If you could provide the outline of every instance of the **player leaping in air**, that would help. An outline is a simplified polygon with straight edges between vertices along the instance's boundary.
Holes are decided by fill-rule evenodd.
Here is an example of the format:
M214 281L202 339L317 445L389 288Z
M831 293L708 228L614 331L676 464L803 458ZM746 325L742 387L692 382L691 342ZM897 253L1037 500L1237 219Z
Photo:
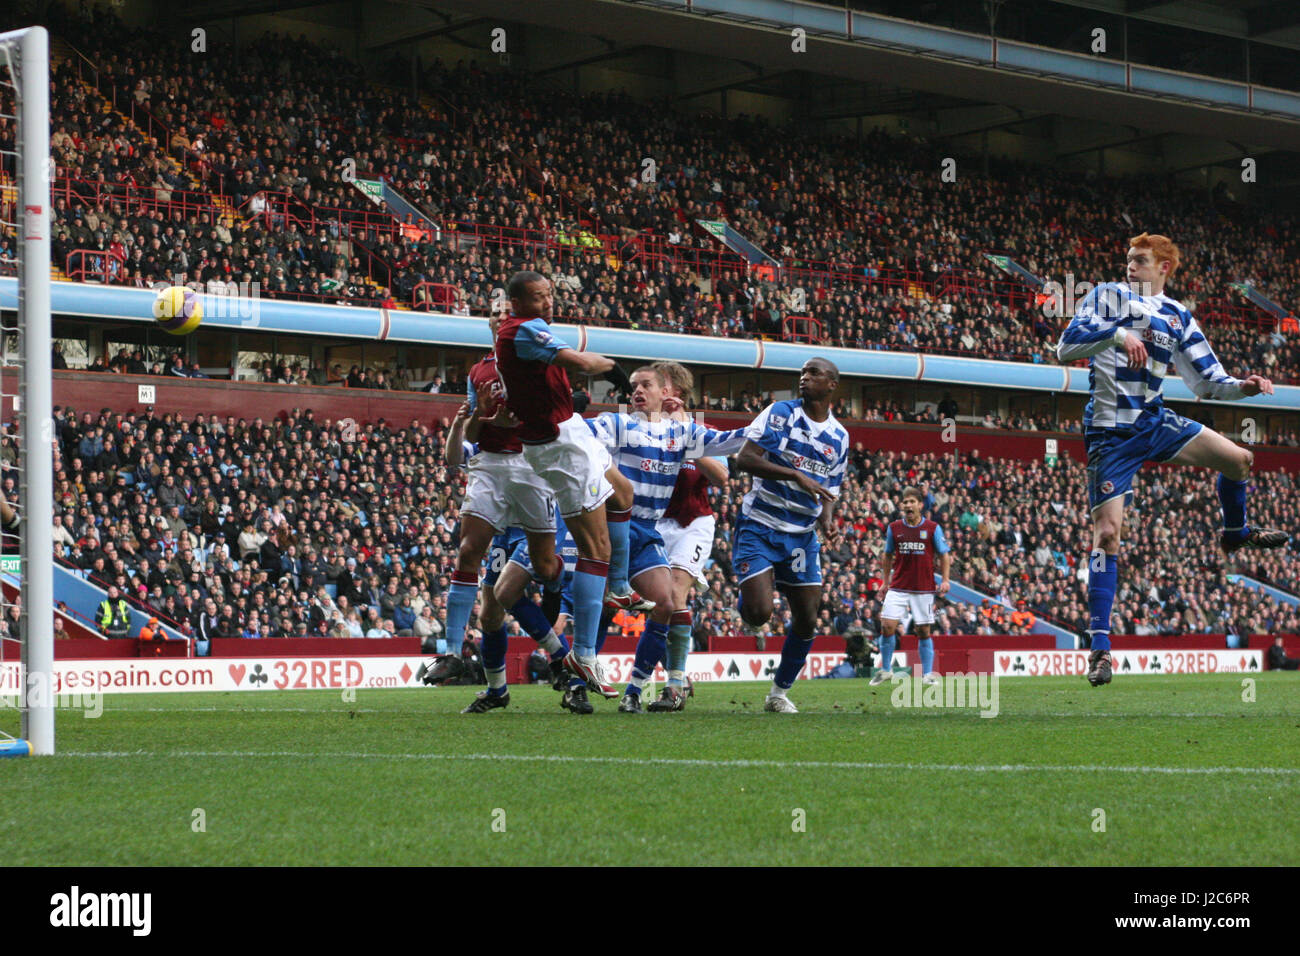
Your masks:
M1242 548L1269 549L1285 545L1289 535L1279 530L1251 528L1247 522L1246 489L1254 454L1211 429L1164 408L1161 391L1166 371L1172 364L1189 387L1201 398L1229 400L1274 392L1271 380L1255 374L1239 379L1227 375L1191 313L1163 290L1181 261L1178 247L1165 236L1143 233L1129 240L1126 283L1106 283L1091 291L1078 306L1056 349L1063 363L1090 357L1090 399L1083 416L1094 546L1090 558L1089 599L1091 648L1087 678L1094 687L1111 682L1110 621L1117 581L1117 563L1124 506L1132 497L1132 478L1147 460L1213 468L1220 473L1217 489L1224 517L1221 546L1228 555Z
M773 615L773 585L783 593L793 618L764 710L781 713L798 712L786 695L804 664L812 644L822 593L818 529L827 545L833 548L841 537L833 521L833 508L844 476L849 442L847 432L829 411L839 381L838 367L825 358L812 358L802 366L798 400L776 402L765 409L744 432L748 440L736 460L736 468L754 475L750 492L744 497L734 536L732 563L741 587L741 617L751 627L762 627Z
M448 465L466 468L468 476L464 500L461 507L460 544L447 598L446 637L450 656L459 657L466 628L480 589L480 567L491 549L493 558L483 583L482 596L484 609L492 603L495 580L518 542L529 536L554 540L556 527L554 500L548 485L525 464L513 417L504 406L495 353L490 353L469 370L468 402L458 413L448 440ZM494 332L500 320L494 316L488 323Z
M606 503L614 494L616 480L631 489L613 466L609 455L573 408L569 371L592 375L607 375L621 391L631 392L630 379L611 358L574 349L549 331L554 302L551 282L535 271L514 273L506 286L512 312L502 319L496 335L496 357L507 406L520 423L515 432L522 444L524 462L550 489L579 550L573 581L574 635L572 650L563 660L572 680L563 704L574 713L592 713L585 689L589 683L605 698L618 697L618 691L604 681L596 659L596 644L613 544L626 550L628 522L606 523ZM555 549L555 535L528 535L530 561L537 575L551 582L563 571Z

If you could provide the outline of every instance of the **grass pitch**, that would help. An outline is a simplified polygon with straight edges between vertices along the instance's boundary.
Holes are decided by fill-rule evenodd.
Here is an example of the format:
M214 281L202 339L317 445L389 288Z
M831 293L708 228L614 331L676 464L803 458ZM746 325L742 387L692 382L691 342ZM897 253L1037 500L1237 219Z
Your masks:
M566 713L549 687L514 688L510 709L473 717L458 714L475 689L358 690L350 703L337 690L107 696L100 719L60 711L55 758L0 760L0 835L9 865L563 864L1106 865L1295 865L1300 858L1300 686L1294 674L1256 674L1256 701L1244 703L1241 675L1119 678L1108 688L1092 689L1080 677L1004 679L997 718L980 718L977 710L904 709L891 706L891 689L853 680L799 682L791 693L800 715L762 714L765 683L703 685L684 714L622 715L607 701L586 719ZM13 711L0 724L13 732Z

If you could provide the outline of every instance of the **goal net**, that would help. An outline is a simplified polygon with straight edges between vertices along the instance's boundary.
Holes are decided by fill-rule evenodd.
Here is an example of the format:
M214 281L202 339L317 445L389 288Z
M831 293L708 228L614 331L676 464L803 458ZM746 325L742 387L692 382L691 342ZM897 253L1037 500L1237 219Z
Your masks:
M0 34L0 322L3 347L0 358L0 590L0 753L54 753L53 619L53 445L50 286L50 135L48 33L40 26Z

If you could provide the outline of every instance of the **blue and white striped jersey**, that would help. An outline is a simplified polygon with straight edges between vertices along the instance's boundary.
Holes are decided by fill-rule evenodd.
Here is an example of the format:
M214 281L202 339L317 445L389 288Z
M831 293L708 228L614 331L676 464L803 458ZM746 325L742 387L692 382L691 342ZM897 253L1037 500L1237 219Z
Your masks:
M745 429L718 431L693 421L683 422L668 420L652 421L643 416L608 412L586 421L592 433L609 449L620 472L633 484L634 496L631 518L653 524L663 516L672 495L683 460L710 456L726 456L738 453L745 444Z
M811 420L804 411L802 400L788 400L769 405L745 430L745 438L765 449L769 461L806 473L838 498L846 467L849 435L832 414L820 423ZM742 504L742 514L747 518L786 534L812 531L823 505L792 481L781 481L755 476Z
M1165 295L1142 296L1123 283L1106 283L1092 290L1078 306L1056 349L1062 362L1090 357L1090 399L1084 414L1084 429L1130 429L1144 412L1158 412L1162 404L1162 385L1171 361L1187 386L1200 397L1227 400L1242 398L1241 380L1227 375L1191 313L1177 301ZM1149 357L1145 369L1129 369L1122 341L1128 333L1141 337Z

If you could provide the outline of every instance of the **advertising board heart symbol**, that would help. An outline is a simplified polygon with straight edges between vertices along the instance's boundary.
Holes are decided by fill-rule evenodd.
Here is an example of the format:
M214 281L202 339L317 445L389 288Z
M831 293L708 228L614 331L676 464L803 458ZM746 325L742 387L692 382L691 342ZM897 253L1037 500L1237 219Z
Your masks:
M230 675L235 682L237 686L241 684L246 672L246 665L237 665L231 664L228 668Z
M749 662L749 666L754 677L758 677L762 668L762 662L757 659L751 659Z
M1001 670L1006 671L1010 665L1010 655L1004 655L999 657L999 663Z
M1140 670L1146 670L1148 662L1148 655L1139 655L1138 660Z

